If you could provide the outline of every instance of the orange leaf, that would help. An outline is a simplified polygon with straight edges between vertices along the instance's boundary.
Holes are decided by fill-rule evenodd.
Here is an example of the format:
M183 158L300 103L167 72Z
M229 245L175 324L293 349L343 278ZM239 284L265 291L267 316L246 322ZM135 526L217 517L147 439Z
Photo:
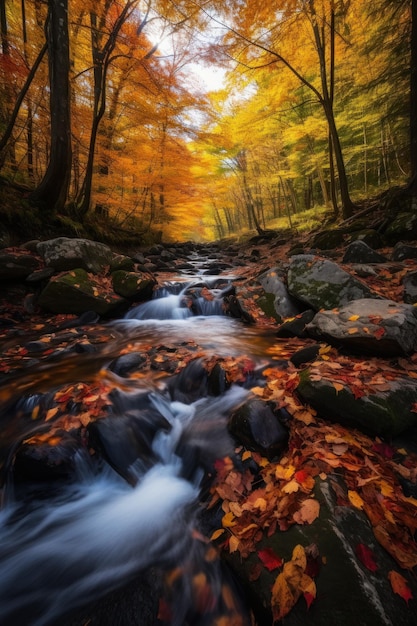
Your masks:
M413 598L413 596L408 584L407 580L399 573L393 570L388 573L388 577L392 587L393 591L402 597L408 605L408 601Z
M334 389L335 387L336 393L337 393L343 390L344 389L344 385L340 383L334 382L332 382Z
M320 505L318 501L312 498L308 498L302 502L299 510L294 513L293 518L297 524L311 524L318 516L320 512Z
M59 409L58 407L55 407L48 410L45 417L45 421L48 421L52 419L57 413Z
M348 319L348 321L356 321L358 320L360 316L356 314L357 315L351 315Z

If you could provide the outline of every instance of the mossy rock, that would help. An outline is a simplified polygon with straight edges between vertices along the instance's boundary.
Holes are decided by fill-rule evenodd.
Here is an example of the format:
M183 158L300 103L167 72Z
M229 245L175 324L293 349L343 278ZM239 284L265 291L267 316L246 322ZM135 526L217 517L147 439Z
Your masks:
M342 389L335 390L332 380L323 379L311 381L309 369L301 371L297 391L301 399L316 409L321 417L337 422L347 427L356 428L370 435L388 438L398 435L410 428L417 425L417 415L413 410L413 406L417 401L417 389L411 380L401 379L389 382L389 390L356 397L346 384Z
M327 231L323 231L316 233L311 242L311 247L316 248L322 250L330 250L336 248L344 243L345 235L343 231L339 230L329 230Z
M133 272L121 270L118 270L112 273L112 282L114 291L125 298L132 300L144 300L148 298L152 295L152 291L155 281L148 276L139 272Z
M367 228L353 232L350 237L350 242L357 241L362 241L367 244L370 248L375 249L383 247L384 242L380 234L376 230Z
M69 313L80 314L86 311L93 311L102 316L110 316L126 310L129 302L111 290L105 292L101 284L97 283L84 269L78 268L66 273L52 278L39 296L37 304L42 308L55 313Z
M386 229L384 234L387 239L393 241L397 241L401 239L408 240L408 241L417 239L417 213L413 212L400 212Z

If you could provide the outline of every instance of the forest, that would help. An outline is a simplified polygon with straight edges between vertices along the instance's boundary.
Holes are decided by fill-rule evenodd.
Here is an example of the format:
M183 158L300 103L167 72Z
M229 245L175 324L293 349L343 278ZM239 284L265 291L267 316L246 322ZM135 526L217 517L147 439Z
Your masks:
M89 225L109 231L140 234L151 239L207 241L271 228L320 223L326 215L338 220L350 217L361 202L395 188L413 185L417 167L416 60L416 2L408 0L284 0L278 2L198 0L0 0L0 184L2 223L31 232L51 224L76 235Z

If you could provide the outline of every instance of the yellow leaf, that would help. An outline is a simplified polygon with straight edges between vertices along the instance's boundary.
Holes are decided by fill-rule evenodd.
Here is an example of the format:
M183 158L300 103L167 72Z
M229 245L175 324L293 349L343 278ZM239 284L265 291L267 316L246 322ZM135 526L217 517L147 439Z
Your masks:
M290 482L285 485L282 489L283 492L288 494L296 492L299 490L299 483L295 480L291 480Z
M53 418L57 413L59 409L57 408L59 407L55 407L48 410L45 417L45 421L47 421Z
M229 540L229 552L231 553L235 552L238 548L240 543L239 539L233 535L232 535Z
M289 467L284 467L281 465L277 465L275 469L275 477L278 479L289 480L293 475L295 471L295 467L292 465L287 466Z
M32 412L31 417L34 421L35 420L38 418L40 407L41 406L37 405L33 408Z
M263 498L257 498L253 505L255 508L259 508L261 512L265 511L267 507L267 501Z
M348 490L348 498L350 502L354 507L359 509L363 509L364 503L364 502L361 497L356 491Z
M347 334L356 334L358 332L358 328L356 327L352 327L350 328L349 328L347 332L349 333Z
M283 570L277 577L273 585L271 603L274 622L281 620L290 612L302 593L310 593L314 598L316 594L316 589L314 581L305 572L307 561L305 551L301 545L298 545L294 548L291 561L284 564Z
M356 321L358 320L360 316L358 315L351 315L348 319L348 321Z
M225 532L224 528L220 529L219 529L213 532L210 538L211 541L215 541L217 539Z
M394 487L385 480L380 480L379 483L382 495L386 496L387 497L392 496L394 492Z
M224 528L227 528L232 527L236 525L236 521L234 521L234 516L232 512L231 511L222 517L222 524Z
M252 454L251 451L246 450L242 455L242 461L244 461L250 458L252 458Z

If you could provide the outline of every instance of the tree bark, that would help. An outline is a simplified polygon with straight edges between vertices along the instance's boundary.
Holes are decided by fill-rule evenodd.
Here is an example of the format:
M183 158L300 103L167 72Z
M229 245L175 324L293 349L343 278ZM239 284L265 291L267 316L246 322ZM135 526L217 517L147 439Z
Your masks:
M410 146L411 182L410 186L413 193L417 193L417 0L412 0L411 7L412 16L411 35L411 51L410 74Z
M72 157L71 136L70 90L69 77L70 66L68 20L68 0L49 0L48 5L49 10L46 30L48 47L50 98L51 132L50 158L46 172L38 187L31 195L31 200L36 204L44 206L47 210L56 213L63 209L67 198L70 181Z

